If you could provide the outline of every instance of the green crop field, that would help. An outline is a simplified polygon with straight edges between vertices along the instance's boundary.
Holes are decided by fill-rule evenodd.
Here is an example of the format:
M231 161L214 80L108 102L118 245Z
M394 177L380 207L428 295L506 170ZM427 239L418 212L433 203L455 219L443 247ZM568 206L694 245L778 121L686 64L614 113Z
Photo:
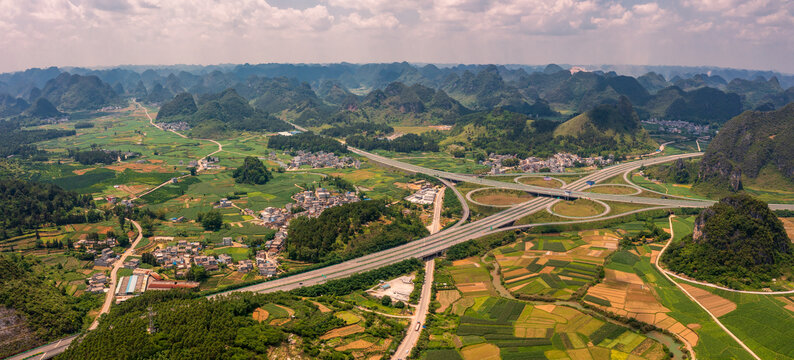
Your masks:
M794 358L794 343L790 340L794 335L794 312L785 308L787 303L768 295L745 294L700 287L735 303L738 308L720 317L721 322L727 327L759 356L765 359L773 359Z

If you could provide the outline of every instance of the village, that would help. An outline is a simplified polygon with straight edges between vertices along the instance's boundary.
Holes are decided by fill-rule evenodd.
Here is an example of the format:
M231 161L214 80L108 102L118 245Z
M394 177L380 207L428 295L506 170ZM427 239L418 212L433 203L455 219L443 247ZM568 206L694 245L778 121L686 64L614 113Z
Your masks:
M678 120L660 120L656 118L651 118L651 119L642 121L643 124L647 124L658 125L657 131L666 133L679 134L702 135L707 135L711 133L711 130L709 124L703 125L690 122Z
M612 164L614 161L614 157L605 157L601 156L591 157L581 157L575 154L567 153L557 153L545 160L535 157L530 157L521 159L514 155L500 155L491 153L486 160L480 162L480 164L492 167L487 174L500 174L508 172L516 171L532 173L543 172L561 173L566 171L567 168L591 166L603 166Z

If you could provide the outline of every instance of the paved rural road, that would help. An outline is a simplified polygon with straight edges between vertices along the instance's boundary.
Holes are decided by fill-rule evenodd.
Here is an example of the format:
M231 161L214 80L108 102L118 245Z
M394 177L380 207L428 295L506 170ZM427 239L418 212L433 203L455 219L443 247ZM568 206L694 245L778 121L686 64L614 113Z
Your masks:
M215 140L209 139L196 139L199 140L211 142L217 145L218 149L207 155L201 157L197 159L199 165L196 170L198 172L204 170L204 164L200 160L218 153L224 150L222 144ZM166 130L156 125L153 121L153 119L146 108L133 100L133 103L143 109L145 114L149 120L150 124L154 127L161 130L165 131L169 131L183 138L188 138L187 136L180 133L174 130ZM138 198L142 197L149 194L162 187L171 183L171 179L136 196ZM181 179L191 175L183 175L176 178Z
M115 263L111 271L111 281L108 293L106 295L105 300L101 309L94 321L87 330L94 330L98 325L101 315L108 313L113 302L114 294L118 278L117 274L119 269L123 266L123 264L127 257L133 254L135 247L139 244L143 237L142 233L142 229L138 222L130 219L126 219L129 221L136 227L138 234L134 242L130 246Z
M431 302L432 288L435 264L435 260L427 260L425 266L425 277L415 315L412 320L407 329L406 336L400 344L392 357L392 360L398 360L407 359L411 351L415 346L418 341L422 328L425 324L430 302ZM416 324L420 324L419 329L416 328Z
M446 187L442 187L440 191L436 195L434 201L433 216L432 221L428 229L431 234L437 233L441 228L440 224L442 208L443 208L443 199L445 195Z
M702 308L718 325L753 357L758 360L761 359L752 350L719 321L719 319L681 285L673 280L669 275L667 271L660 266L660 260L664 252L672 242L674 238L674 233L672 219L675 215L671 215L669 218L670 234L670 238L658 255L654 264L657 269L671 282L674 284L692 300ZM691 345L684 341L693 357L695 360L695 354L691 347Z
M75 340L79 335L73 335L45 345L38 347L16 355L7 358L4 360L38 360L51 358L65 351L74 339Z

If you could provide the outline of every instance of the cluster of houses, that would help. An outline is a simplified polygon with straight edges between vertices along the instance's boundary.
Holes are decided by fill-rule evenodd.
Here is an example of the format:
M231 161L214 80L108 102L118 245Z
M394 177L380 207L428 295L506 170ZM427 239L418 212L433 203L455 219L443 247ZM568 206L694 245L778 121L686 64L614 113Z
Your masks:
M110 267L118 258L111 248L103 248L100 253L96 254L94 261L94 266L103 267Z
M116 246L117 242L115 238L108 238L103 240L95 239L97 240L85 239L81 239L73 243L73 247L76 249L85 249L87 253L95 253L105 248L110 248Z
M169 123L157 123L156 126L164 130L177 131L186 131L191 129L191 128L188 123L184 122L173 122Z
M512 170L519 170L523 172L549 172L560 173L565 172L566 168L574 167L578 165L587 166L604 166L614 163L614 158L601 156L591 157L581 157L575 154L567 153L557 153L547 159L542 159L534 157L529 157L524 159L520 159L514 155L504 155L490 154L488 159L480 162L484 165L492 167L488 174L500 174ZM509 163L507 167L504 163ZM509 161L505 160L512 159Z
M333 196L326 188L319 188L314 191L305 191L294 194L291 198L296 202L294 206L298 206L305 210L296 215L304 215L310 217L314 217L318 216L326 209L331 207L361 201L355 192L347 192Z
M271 277L277 275L278 265L275 259L269 257L269 252L264 250L258 250L254 261L247 259L238 261L237 266L237 271L241 273L247 273L253 270L255 264L259 275L265 277Z
M85 292L94 293L101 293L105 291L105 286L108 282L108 278L103 272L93 274L88 280L88 285Z
M426 184L416 192L406 197L405 200L416 204L427 205L433 204L439 189L436 187Z
M709 125L701 125L679 120L660 120L656 118L652 118L641 123L648 124L658 125L657 131L661 132L677 134L681 134L685 133L693 135L702 135L711 133Z
M359 170L361 164L359 160L347 156L339 157L332 153L328 153L321 151L316 153L301 151L300 151L294 156L288 165L288 169L296 169L304 165L308 165L314 168L341 168L354 167Z
M110 204L113 205L117 203L127 207L131 207L135 205L134 204L132 200L125 199L121 199L121 200L115 196L110 195L106 197L106 201ZM119 187L119 185L114 185L115 189Z
M199 242L188 242L185 240L180 240L176 245L154 250L152 254L159 265L165 269L174 269L177 275L189 269L194 258L198 256L202 247Z

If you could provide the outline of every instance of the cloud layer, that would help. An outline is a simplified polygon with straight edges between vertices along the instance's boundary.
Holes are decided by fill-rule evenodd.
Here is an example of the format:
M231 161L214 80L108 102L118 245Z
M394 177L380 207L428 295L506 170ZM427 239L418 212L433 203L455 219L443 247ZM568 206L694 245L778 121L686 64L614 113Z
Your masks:
M0 44L5 56L0 57L0 72L52 65L96 66L124 64L307 62L374 62L405 61L447 63L542 63L713 65L794 72L794 1L762 0L344 0L29 0L0 0Z

